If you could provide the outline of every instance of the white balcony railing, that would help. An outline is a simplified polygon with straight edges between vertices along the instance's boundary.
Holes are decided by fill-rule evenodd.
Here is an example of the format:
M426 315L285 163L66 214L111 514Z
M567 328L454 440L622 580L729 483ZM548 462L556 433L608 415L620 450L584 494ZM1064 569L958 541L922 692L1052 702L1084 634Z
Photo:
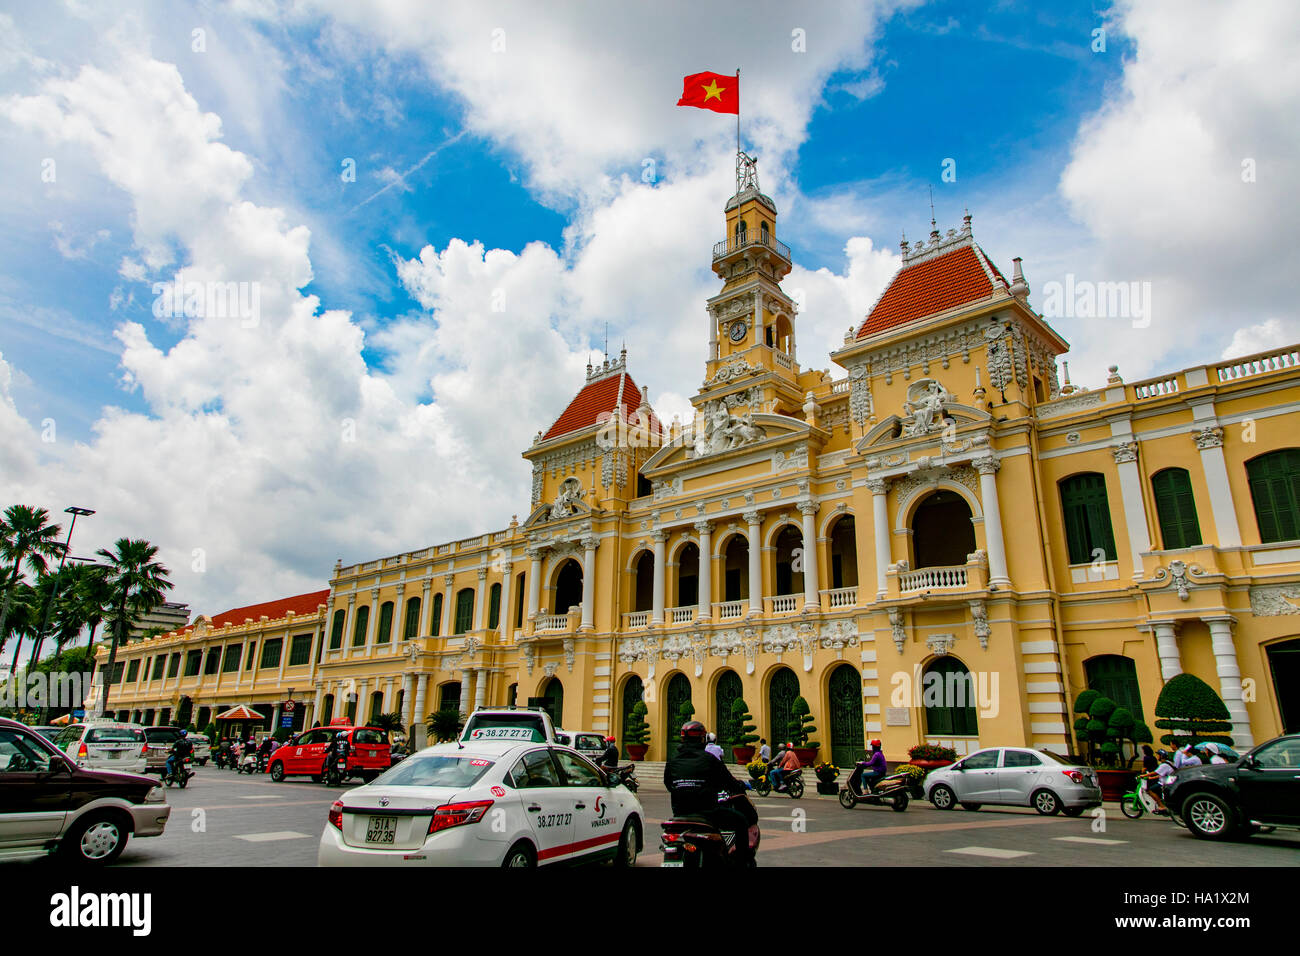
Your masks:
M899 581L900 591L907 592L936 589L963 589L967 587L967 571L965 566L952 566L948 567L931 567L909 572L901 576Z
M797 611L798 607L799 595L780 595L771 598L773 613L787 613Z
M631 628L644 627L648 625L651 611L641 611L639 612L629 612L624 615L625 621L625 628Z
M744 616L745 601L732 601L730 602L721 602L714 604L717 611L717 619L722 620L740 618Z
M562 631L567 630L568 624L568 615L547 615L537 618L535 631Z
M857 586L822 591L821 594L825 597L824 603L827 608L851 607L857 605Z
M674 607L669 609L669 622L672 624L690 623L694 621L697 608L693 605L684 607Z

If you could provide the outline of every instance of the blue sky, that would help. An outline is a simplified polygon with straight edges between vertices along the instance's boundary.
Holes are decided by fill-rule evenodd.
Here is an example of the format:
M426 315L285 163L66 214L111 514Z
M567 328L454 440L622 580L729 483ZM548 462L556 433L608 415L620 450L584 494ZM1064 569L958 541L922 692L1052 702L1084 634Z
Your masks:
M357 561L501 526L527 503L527 467L517 454L563 408L609 324L612 351L627 340L633 371L665 418L686 410L704 364L704 298L717 289L707 261L731 186L732 118L674 106L685 72L741 69L745 141L782 213L777 232L795 249L794 283L807 295L799 339L802 364L818 368L896 270L900 230L917 239L929 230L929 186L941 229L957 225L968 206L979 241L1005 272L1019 254L1032 287L1065 276L1151 280L1161 309L1151 329L1061 318L1075 379L1097 383L1114 360L1130 379L1296 339L1283 242L1296 149L1294 78L1260 75L1251 65L1287 56L1298 26L1292 5L1125 0L1121 3L830 3L793 11L776 1L700 10L685 1L595 18L584 3L452 5L433 19L413 0L374 6L349 0L180 5L142 0L110 11L58 3L0 13L0 438L14 453L0 474L3 497L48 506L95 496L103 506L90 535L148 534L178 567L198 548L215 557L176 596L213 609L321 586L334 556ZM155 318L152 287L177 272L261 283L262 324L242 335L208 321ZM347 509L359 486L375 491L374 516L303 529L298 507L324 515ZM336 448L341 419L362 423L362 449ZM453 510L432 504L452 485L465 499ZM1242 186L1243 158L1259 162L1260 180ZM511 304L499 315L487 303L502 290ZM956 160L956 182L940 176L946 158ZM54 183L40 177L47 158L58 165ZM345 160L355 160L356 182L340 178ZM1095 29L1106 29L1106 50L1093 51ZM395 473L415 484L388 488ZM429 496L413 518L409 500ZM40 441L47 420L59 437Z

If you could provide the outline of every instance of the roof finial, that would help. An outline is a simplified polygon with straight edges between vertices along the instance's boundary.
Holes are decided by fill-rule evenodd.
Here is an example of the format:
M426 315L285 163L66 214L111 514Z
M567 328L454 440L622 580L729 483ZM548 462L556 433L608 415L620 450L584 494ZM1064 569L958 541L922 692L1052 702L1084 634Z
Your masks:
M964 226L963 233L967 235L971 234L971 224L972 218L968 208L964 208L964 213L963 222Z
M930 236L932 240L937 240L941 237L937 227L937 223L935 215L935 210L933 200L933 191L932 184L928 186L929 191L930 205L932 214L931 221L932 229Z

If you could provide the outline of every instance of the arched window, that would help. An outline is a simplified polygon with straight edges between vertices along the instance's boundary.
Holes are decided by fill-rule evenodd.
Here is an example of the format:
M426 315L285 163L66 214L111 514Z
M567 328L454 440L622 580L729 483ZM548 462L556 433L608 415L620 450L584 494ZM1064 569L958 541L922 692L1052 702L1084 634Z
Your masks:
M394 606L393 602L386 602L381 606L378 627L378 632L376 640L376 644L385 644L391 641L392 624L394 611Z
M501 583L495 583L490 587L489 602L488 629L496 629L499 625L499 621L501 597Z
M760 236L762 244L766 246L768 244L769 234L769 229L767 221L762 221L760 227Z
M1300 449L1290 448L1266 453L1247 462L1246 467L1261 543L1267 543L1300 539Z
M803 540L801 531L793 525L785 525L777 535L774 542L776 550L775 571L776 595L785 595L801 593L804 587L802 554Z
M956 658L945 655L931 662L925 669L922 680L923 701L925 712L925 732L931 736L975 736L978 732L976 711L977 695L974 680L968 669Z
M922 501L913 514L912 523L915 568L950 567L965 565L968 555L977 549L970 506L960 494L946 489L933 492Z
M697 545L691 543L682 547L677 556L677 597L676 606L681 607L696 606L699 602L699 572L700 552Z
M345 612L342 608L334 612L329 647L332 650L341 648L342 643L345 619Z
M691 685L689 679L683 674L679 672L672 677L665 692L665 700L663 712L665 724L665 738L667 742L668 759L676 755L680 745L680 728L684 722L683 706L691 703ZM699 715L694 715L697 720Z
M543 691L544 707L550 716L554 727L563 727L564 701L564 690L561 682L557 677L552 677L548 681Z
M583 597L582 567L575 559L569 559L564 562L555 580L554 614L561 615L567 613L570 607L581 605Z
M633 602L635 611L648 611L652 609L653 597L654 555L648 551L642 551L635 564L635 576Z
M1088 687L1113 700L1116 704L1129 710L1136 720L1142 720L1142 703L1135 663L1132 659L1118 655L1101 655L1085 661L1085 674Z
M521 572L516 577L516 593L514 605L515 609L515 622L514 627L517 629L522 628L525 609L525 573Z
M1152 486L1163 548L1167 550L1199 546L1202 541L1189 474L1184 468L1168 468L1156 473L1152 478Z
M832 762L842 768L848 767L864 756L864 707L862 679L856 668L849 664L839 664L832 673L828 687L828 698L830 709L830 738Z
M779 742L786 741L791 735L791 726L793 718L793 703L799 695L799 687L798 678L789 667L780 667L773 674L769 685L768 704L768 717L770 738L774 749Z
M728 668L719 677L715 686L715 715L714 724L718 729L718 742L726 754L737 744L741 733L741 723L733 718L731 711L733 703L742 697L742 684L740 676Z
M623 685L621 701L621 718L619 742L623 749L623 754L627 757L626 744L629 724L632 716L632 711L636 704L642 700L644 695L644 688L642 680L635 674L626 679Z
M727 542L723 555L723 600L727 602L739 601L749 596L748 568L749 556L749 543L743 536L738 534L731 537Z
M835 589L854 587L858 585L855 520L853 514L846 514L837 520L833 527L830 538L831 576L831 587Z
M365 646L370 608L367 604L357 609L354 624L354 631L352 647Z
M321 712L317 722L322 725L328 725L333 717L335 698L333 694L328 694L323 697Z
M421 600L418 596L407 599L403 631L403 638L409 640L418 637L420 620Z
M1300 638L1293 638L1268 645L1266 650L1272 676L1275 695L1282 722L1282 733L1300 733Z
M376 691L371 694L371 699L370 710L367 718L367 722L372 722L375 718L383 713L383 700L384 696L382 691Z
M1107 497L1104 476L1098 473L1083 473L1064 480L1059 485L1070 564L1086 564L1094 561L1094 551L1102 552L1106 560L1113 561L1117 558Z
M473 625L473 614L474 592L473 588L464 588L457 593L453 634L461 634L470 630Z
M737 224L736 229L736 242L737 248L746 244L747 229L747 225L744 220L740 220Z
M443 593L439 592L434 595L432 603L431 624L431 632L432 636L439 636L441 632L441 624L443 613L443 608L444 598Z
M454 709L460 712L460 696L461 688L459 682L446 682L440 686L440 694L439 709Z

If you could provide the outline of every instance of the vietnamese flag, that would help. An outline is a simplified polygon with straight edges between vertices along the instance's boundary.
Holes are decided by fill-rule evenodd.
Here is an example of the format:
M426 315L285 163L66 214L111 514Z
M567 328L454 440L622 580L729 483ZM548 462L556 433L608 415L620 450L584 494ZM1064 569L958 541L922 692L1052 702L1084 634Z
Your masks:
M682 97L676 105L701 108L720 113L739 114L739 101L738 76L718 74L711 72L703 72L685 77Z

